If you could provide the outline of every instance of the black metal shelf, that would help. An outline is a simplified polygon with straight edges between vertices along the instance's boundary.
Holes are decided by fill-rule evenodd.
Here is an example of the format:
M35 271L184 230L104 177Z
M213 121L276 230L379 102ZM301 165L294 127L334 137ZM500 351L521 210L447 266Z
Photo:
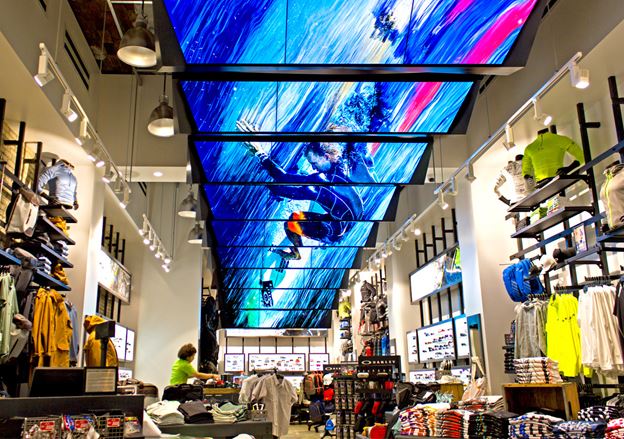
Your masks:
M511 235L512 238L535 238L544 231L569 219L583 212L592 212L593 208L590 206L568 206L560 209L535 222Z
M50 221L50 219L44 216L40 216L37 222L37 226L41 226L41 230L42 229L49 234L48 235L52 241L65 241L69 245L75 245L75 241L70 238L60 229L56 225Z
M508 210L508 212L528 212L533 210L545 201L575 184L581 181L586 181L586 177L574 174L570 176L558 176L542 187L534 191L523 199L511 206Z
M17 258L14 256L10 254L5 250L1 248L0 249L0 266L14 265L18 266L21 265L21 261Z
M590 260L584 259L597 254L604 250L602 248L599 244L588 248L586 251L580 252L575 255L552 267L549 271L545 273L547 275L553 272L561 269L567 266L585 264L589 265L594 264L599 264L602 262L598 259L592 259Z
M35 241L28 242L23 242L20 246L32 252L42 254L50 259L52 263L57 262L62 266L66 268L73 268L73 264L54 249L47 245L41 242Z
M58 291L71 291L71 287L48 274L40 270L35 270L33 277L33 282L42 287L48 287L53 288Z
M50 217L60 217L64 219L68 223L77 223L77 219L65 208L61 206L56 206L44 205L39 208L45 212Z

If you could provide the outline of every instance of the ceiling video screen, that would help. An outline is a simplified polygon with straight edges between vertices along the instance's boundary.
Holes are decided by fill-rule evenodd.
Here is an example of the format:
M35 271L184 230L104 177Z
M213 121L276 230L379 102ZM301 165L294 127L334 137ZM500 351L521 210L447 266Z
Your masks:
M270 269L230 269L224 270L223 277L224 282L230 290L240 288L261 288L268 285L272 288L279 288L300 289L304 288L317 289L339 289L343 283L343 279L348 273L344 270L338 270L326 268L311 270L307 270L284 268Z
M318 310L310 309L293 311L271 310L226 310L222 311L221 317L222 321L226 322L228 328L269 328L276 329L299 328L331 328L331 322L332 310Z
M190 64L472 64L503 64L538 0L313 0L163 0L186 62Z
M473 86L472 82L237 82L210 81L179 81L198 132L210 133L243 131L248 132L313 132L416 133L445 133L451 130Z
M329 310L333 307L335 300L335 289L317 289L307 288L295 289L271 288L267 285L263 288L235 288L225 290L228 296L230 308L237 311L244 310L275 310L288 311L306 309Z
M301 184L307 175L309 182L320 185L420 184L424 182L424 172L417 173L429 143L335 143L332 149L327 147L340 162L343 169L343 178L324 181L323 176L319 175L312 164L307 159L307 150L312 148L306 143L273 143L259 142L260 146L271 159L278 163L286 173L276 180L262 164L260 160L244 143L234 142L208 142L196 141L195 146L199 159L204 170L206 184L217 184L261 183L265 185Z
M311 269L327 267L331 267L335 269L352 269L356 256L361 249L354 247L303 247L298 250L303 257L298 260L291 260L288 265L289 268L296 269ZM222 268L262 268L266 269L273 268L278 269L283 263L283 259L278 252L272 251L271 248L261 247L252 248L224 247L216 247L216 253Z

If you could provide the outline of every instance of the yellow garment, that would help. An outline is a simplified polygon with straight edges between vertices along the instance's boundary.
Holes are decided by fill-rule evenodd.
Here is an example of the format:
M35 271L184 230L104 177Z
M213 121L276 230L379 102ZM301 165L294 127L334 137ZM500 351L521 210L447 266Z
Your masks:
M552 295L547 310L546 332L547 340L547 356L555 361L559 362L559 369L562 374L567 377L574 377L578 376L582 369L581 364L581 353L580 330L577 318L578 306L578 300L572 294Z
M49 220L61 230L65 235L69 236L69 232L67 224L65 219L61 217L49 217Z
M548 132L538 135L537 139L530 144L525 148L522 163L522 171L524 176L533 176L537 182L549 178L554 177L559 169L564 167L564 160L566 153L572 155L580 164L584 164L584 154L581 147L568 137Z
M53 270L51 274L53 277L67 285L69 284L66 274L62 265L57 263Z
M341 319L345 319L350 317L351 315L351 303L348 301L344 301L344 300L339 303L338 310L339 318Z
M101 340L95 339L95 326L96 326L107 321L108 320L95 315L85 317L84 325L85 329L89 334L83 350L84 350L86 366L89 367L96 367L101 366L100 362L101 356ZM106 366L112 367L114 366L118 366L118 359L114 345L110 339L108 343L106 359Z
M50 362L50 367L70 367L69 352L73 331L70 318L65 305L64 297L56 291L50 289L50 294L54 307L54 345L55 349L51 355Z
M69 367L69 347L72 336L72 330L71 321L64 302L64 297L55 290L47 290L40 288L35 298L34 309L33 327L32 331L33 343L32 363L34 366Z

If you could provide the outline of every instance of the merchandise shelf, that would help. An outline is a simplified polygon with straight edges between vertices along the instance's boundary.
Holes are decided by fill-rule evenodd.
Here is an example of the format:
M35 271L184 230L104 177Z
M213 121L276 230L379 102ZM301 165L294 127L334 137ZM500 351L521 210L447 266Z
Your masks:
M580 252L573 256L554 266L549 272L558 270L563 268L568 265L593 264L600 264L601 261L598 259L586 259L589 257L597 254L602 251L602 247L600 245L596 245L588 248L586 251Z
M21 265L21 261L17 258L10 254L5 250L0 248L0 266L12 265L16 265L17 266Z
M41 225L43 229L47 232L51 240L58 241L65 241L69 245L75 245L75 241L70 238L61 230L45 216L40 216L38 219L37 225Z
M77 223L77 219L65 208L61 206L56 206L44 205L39 208L45 212L50 217L60 217L64 219L68 223Z
M545 201L580 181L586 181L585 177L577 175L572 175L570 176L558 176L542 187L534 191L523 199L511 206L508 210L508 212L528 212L533 210Z
M30 241L19 245L29 251L43 254L50 259L52 263L57 262L62 266L66 268L73 268L73 264L66 259L61 256L56 250L49 246L43 243L36 241Z
M33 282L42 287L49 287L54 289L58 291L71 291L71 287L48 274L44 272L39 270L35 270L33 278Z
M535 238L544 231L573 217L584 212L592 212L593 208L590 206L568 206L560 209L533 223L511 235L512 238Z

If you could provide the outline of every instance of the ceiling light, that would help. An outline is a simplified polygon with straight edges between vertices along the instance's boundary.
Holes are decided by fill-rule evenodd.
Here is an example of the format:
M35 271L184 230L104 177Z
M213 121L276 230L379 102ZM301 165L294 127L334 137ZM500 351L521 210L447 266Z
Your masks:
M355 276L356 283L357 282L361 282L361 276L359 271L358 271Z
M120 200L120 205L122 208L126 208L128 206L130 199L130 189L127 187L125 187L123 191L123 197L121 201ZM121 177L118 178L121 179Z
M163 259L165 265L166 263L167 265L171 263L171 257L167 255L165 255Z
M156 250L156 251L154 255L156 259L160 259L162 255L161 250L161 246L159 245Z
M132 28L128 29L123 36L117 54L118 58L123 62L134 67L144 68L156 66L157 62L157 57L155 49L154 35L147 29L147 19L142 13L137 18Z
M416 236L420 236L422 233L421 229L419 227L415 227L413 231L413 234Z
M387 250L385 246L384 246L381 251L381 259L386 259L389 255Z
M114 185L113 187L113 191L115 194L119 194L123 192L124 188L123 183L123 179L122 177L118 175Z
M400 238L401 242L407 242L409 239L409 237L408 237L405 229L402 229L399 235L399 240Z
M448 204L445 200L443 191L440 191L438 194L438 204L441 209L444 210L448 209L449 205Z
M588 69L581 69L576 62L574 61L569 69L571 82L574 87L578 89L586 89L590 84L590 73Z
M503 144L507 151L513 149L516 145L514 141L514 137L513 130L510 124L506 124L505 129L505 141L503 141Z
M181 203L178 209L178 215L182 217L191 218L195 218L197 210L197 202L192 191L192 187L189 185L189 193L185 199Z
M159 171L155 171L154 173L153 171L153 176L156 177L162 177L164 175L163 172Z
M95 167L96 166L98 168L105 167L103 166L107 163L101 158L98 158L96 157Z
M163 270L167 273L171 272L170 271L170 265L167 263L163 263L162 266Z
M153 238L153 233L150 229L144 237L143 242L145 245L149 245L151 242Z
M542 112L540 103L537 99L533 99L534 119L540 122L545 126L548 126L553 120L552 116Z
M149 246L149 248L151 251L155 251L157 248L157 243L155 239L154 239Z
M374 271L372 261L369 260L368 265L368 269L369 273L373 273Z
M73 122L77 120L78 115L71 107L72 96L68 89L66 90L62 98L61 113L67 118L69 122Z
M159 104L151 113L147 128L150 133L159 137L170 137L175 135L173 113L173 108L168 103L168 98L165 94L160 97Z
M98 159L97 160L96 152L97 146L95 142L89 141L91 142L85 142L84 147L85 151L87 154L87 158L94 163L96 163Z
M392 245L392 248L396 251L400 251L402 247L403 242L399 240L395 238L395 239L391 241Z
M476 177L474 171L474 165L471 163L469 163L467 167L466 179L470 182L472 182L476 180Z
M34 77L35 80L41 88L54 79L54 74L49 70L48 65L48 57L46 52L40 54L39 58L38 67L38 73Z
M102 177L102 181L107 184L110 184L114 178L115 174L114 169L112 169L112 167L111 162L107 162L104 174Z
M189 232L187 241L191 244L202 244L203 240L203 228L202 228L200 223L196 222L194 226L190 230Z
M83 141L78 137L75 137L75 140L77 144L81 146L83 145Z

